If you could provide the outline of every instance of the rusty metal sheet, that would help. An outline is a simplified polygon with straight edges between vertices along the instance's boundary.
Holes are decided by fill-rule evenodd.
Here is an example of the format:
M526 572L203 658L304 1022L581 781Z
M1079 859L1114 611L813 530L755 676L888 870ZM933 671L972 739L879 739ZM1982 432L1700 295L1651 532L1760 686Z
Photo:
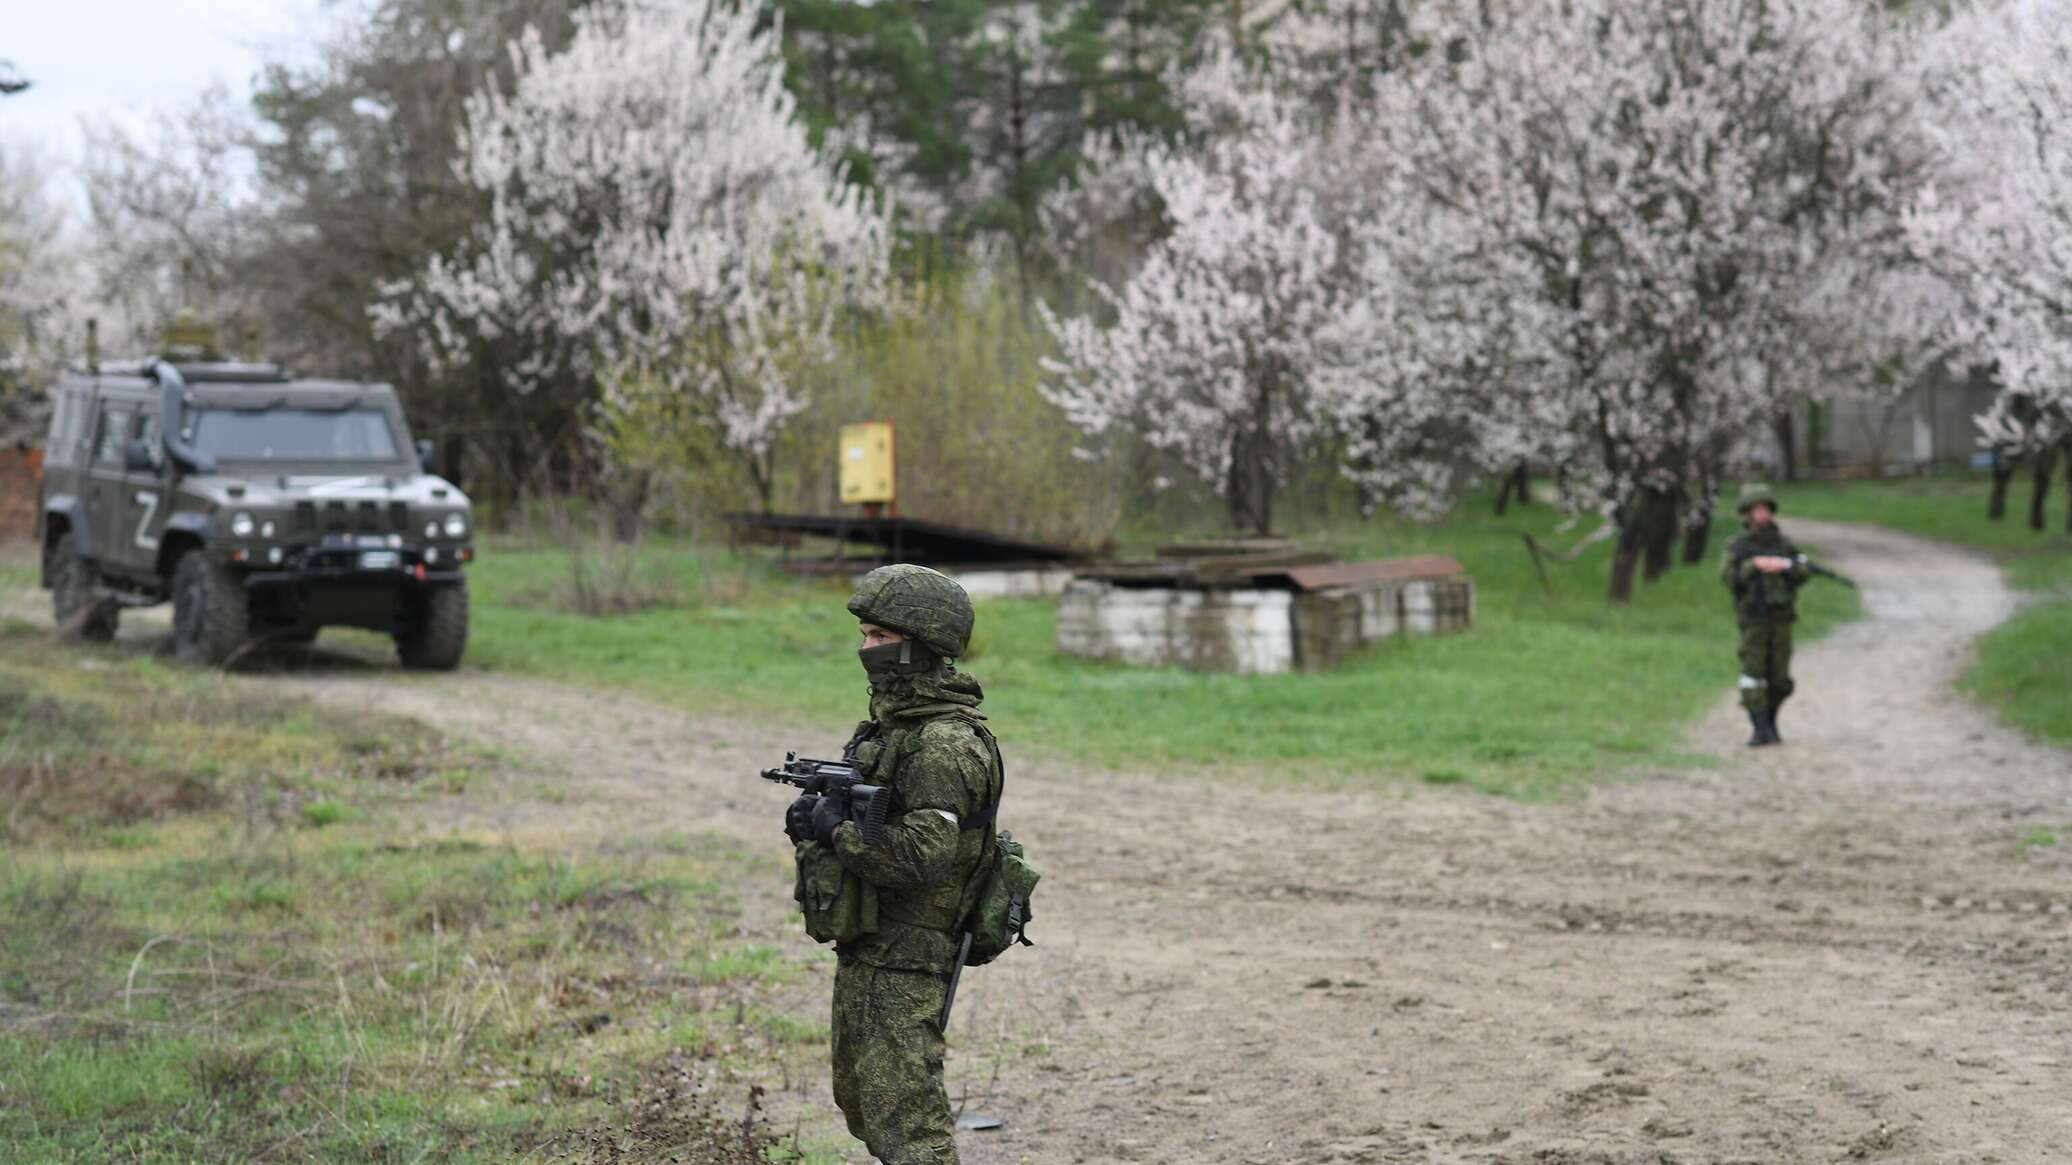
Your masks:
M1367 583L1462 576L1466 570L1452 557L1435 555L1354 562L1337 562L1291 568L1284 573L1298 589L1305 591Z

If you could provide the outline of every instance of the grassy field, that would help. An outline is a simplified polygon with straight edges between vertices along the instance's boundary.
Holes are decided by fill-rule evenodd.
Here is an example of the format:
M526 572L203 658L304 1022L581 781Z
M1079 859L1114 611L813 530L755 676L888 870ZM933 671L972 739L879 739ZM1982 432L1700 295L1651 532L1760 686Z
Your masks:
M1712 562L1678 569L1621 609L1603 600L1609 545L1601 542L1573 563L1556 564L1542 587L1521 535L1564 546L1590 527L1557 533L1558 515L1542 504L1497 520L1478 498L1444 522L1420 525L1383 519L1296 533L1357 558L1448 552L1466 564L1480 590L1476 627L1464 635L1388 641L1330 674L1246 677L1090 664L1055 651L1054 603L1033 601L982 602L968 668L988 685L988 712L1004 739L1089 763L1136 768L1238 770L1365 785L1419 779L1523 796L1559 795L1637 765L1703 763L1682 751L1687 724L1726 691L1734 671L1731 617ZM556 608L570 565L561 551L507 546L485 551L474 574L476 622L468 657L474 666L629 688L683 707L708 711L793 714L827 725L828 745L864 708L864 683L854 658L854 621L843 611L846 584L796 580L740 555L665 547L654 550L641 586L672 597L658 606L607 618L582 617ZM1804 631L1810 637L1857 611L1852 593L1818 585L1807 594Z
M1997 523L1985 519L1989 482L1976 475L1956 475L1877 482L1810 483L1790 486L1783 495L1787 516L1794 514L1838 520L1868 522L1976 548L1995 556L2012 584L2034 594L2036 602L1980 641L1978 659L1964 680L1965 689L1998 708L2005 721L2042 740L2072 747L2072 537L2065 533L2062 490L2051 498L2049 530L2040 533L2027 526L2027 481L2018 482L2010 500L2010 515Z
M746 879L782 879L786 872L712 837L487 843L414 825L511 796L496 758L453 747L419 724L332 714L131 654L83 649L54 654L48 633L0 624L0 1076L0 1139L8 1165L222 1162L776 1161L801 1159L788 1137L742 1130L753 1087L820 1080L826 1028L775 1004L811 957L747 938L734 890Z

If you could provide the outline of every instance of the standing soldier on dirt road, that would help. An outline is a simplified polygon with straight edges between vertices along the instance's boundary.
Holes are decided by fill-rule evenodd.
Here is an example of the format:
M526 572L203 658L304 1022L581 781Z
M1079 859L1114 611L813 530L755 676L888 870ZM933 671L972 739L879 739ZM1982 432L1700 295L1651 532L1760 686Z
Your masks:
M960 931L972 908L1003 785L998 745L982 723L980 683L952 666L968 645L975 615L969 597L955 581L929 568L903 564L877 568L864 577L846 606L861 622L861 663L870 680L870 719L860 725L843 754L893 798L873 841L828 798L803 795L787 811L786 832L801 849L801 886L816 875L808 866L833 854L837 882L855 879L873 900L874 930L839 942L832 1014L832 1088L850 1129L886 1165L954 1165L957 1155L943 1079L945 1000L961 958Z
M1737 506L1746 527L1725 549L1721 580L1731 589L1739 628L1740 696L1754 730L1748 743L1752 748L1782 743L1777 726L1778 709L1795 688L1790 672L1796 592L1813 574L1807 558L1782 535L1774 520L1779 500L1768 485L1752 484L1743 489Z

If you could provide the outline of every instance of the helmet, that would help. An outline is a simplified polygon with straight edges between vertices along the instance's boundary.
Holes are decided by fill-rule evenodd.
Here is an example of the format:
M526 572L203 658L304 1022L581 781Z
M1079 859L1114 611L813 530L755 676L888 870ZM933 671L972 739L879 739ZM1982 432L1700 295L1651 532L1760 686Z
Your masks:
M1745 515L1755 506L1759 504L1768 505L1774 514L1781 508L1775 491L1767 484L1751 483L1743 486L1740 492L1737 507L1739 513Z
M968 644L974 621L974 610L968 594L957 582L933 569L913 564L894 564L873 569L860 580L846 608L861 621L890 629L917 641L942 658L960 658Z

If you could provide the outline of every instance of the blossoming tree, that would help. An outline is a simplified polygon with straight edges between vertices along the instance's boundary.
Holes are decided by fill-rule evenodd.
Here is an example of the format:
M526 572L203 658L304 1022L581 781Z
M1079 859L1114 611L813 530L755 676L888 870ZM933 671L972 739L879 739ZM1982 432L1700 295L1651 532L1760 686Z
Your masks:
M878 303L885 282L888 239L884 210L845 182L835 162L810 145L782 82L778 38L754 7L721 0L604 0L579 12L573 37L557 54L532 30L510 46L515 76L507 91L493 85L470 100L460 146L465 174L488 198L489 214L459 251L434 257L416 277L388 288L375 314L383 329L408 332L435 362L499 346L511 386L523 393L555 378L597 379L607 427L621 435L685 421L709 429L746 469L767 508L779 433L807 404L803 378L832 357L832 334L846 312Z
M1318 188L1321 136L1312 110L1290 98L1225 47L1181 81L1182 105L1189 112L1190 139L1176 144L1135 136L1109 164L1142 174L1169 228L1120 287L1094 286L1104 311L1065 319L1044 309L1060 347L1045 392L1081 429L1097 437L1118 428L1134 429L1150 446L1167 451L1225 497L1234 526L1260 533L1270 531L1276 492L1297 458L1312 451L1330 428L1317 377L1329 349L1323 333L1344 316L1355 275Z
M1986 3L1962 11L1937 37L1933 55L1943 64L1934 94L1934 127L1940 151L1935 186L1921 198L1906 220L1912 240L1926 263L1954 289L1959 304L1943 319L1949 335L1966 355L1995 367L2002 388L1989 410L1978 418L1982 443L2006 456L2033 456L2039 473L2030 518L2039 529L2052 460L2061 448L2072 475L2072 5L2060 0L2033 0L2023 3Z
M1709 496L1729 450L1768 421L1802 369L1865 369L1894 338L1869 318L1837 330L1819 304L1839 268L1873 279L1904 264L1897 214L1922 169L1903 36L1856 0L1584 0L1558 5L1490 3L1421 8L1405 43L1437 47L1404 54L1376 83L1373 155L1392 159L1444 214L1445 231L1423 236L1437 246L1511 270L1477 281L1485 318L1521 320L1534 334L1518 337L1530 358L1510 361L1514 407L1492 413L1486 430L1565 468L1584 503L1617 517L1622 535L1609 589L1624 599L1644 549L1652 573L1666 565L1680 510Z

